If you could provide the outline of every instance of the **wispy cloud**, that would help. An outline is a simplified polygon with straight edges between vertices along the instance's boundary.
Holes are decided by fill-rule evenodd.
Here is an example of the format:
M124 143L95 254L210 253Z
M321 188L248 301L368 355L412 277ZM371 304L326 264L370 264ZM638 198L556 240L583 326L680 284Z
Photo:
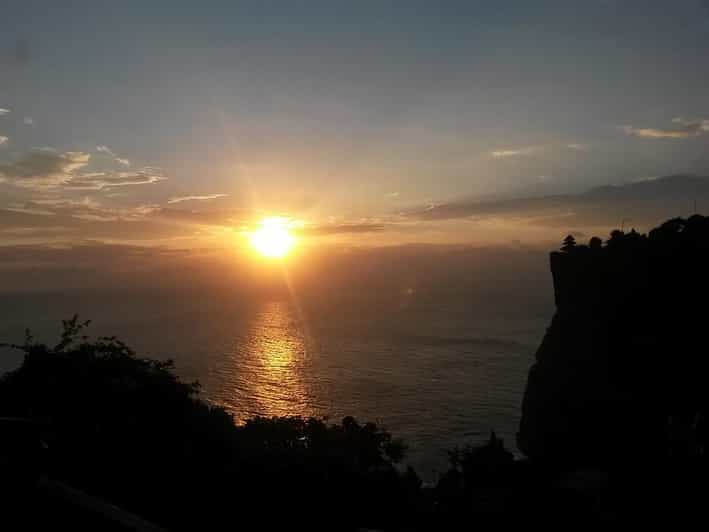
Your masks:
M72 218L77 220L103 222L124 221L144 221L149 216L159 211L160 207L156 205L143 205L120 208L106 206L90 197L85 197L80 199L62 198L40 199L11 204L2 209L6 211L37 216L60 216L64 218Z
M342 234L356 234L378 232L382 231L386 229L386 225L382 223L370 222L356 222L352 223L332 224L326 224L302 227L296 231L300 234L308 236L326 236Z
M23 122L25 125L32 126L34 125L34 121L32 117L26 116L28 117L24 117Z
M43 207L37 206L31 202L26 203L13 203L6 206L2 208L2 210L16 213L32 215L37 216L51 216L56 215L54 211Z
M46 236L50 234L60 234L68 232L76 231L76 228L61 226L57 226L55 227L13 227L0 230L0 232L6 235L23 236L21 237L30 236Z
M72 177L72 178L64 183L67 188L79 190L99 190L108 189L125 186L153 184L167 179L161 169L153 167L145 167L134 171L126 172L102 172L88 173Z
M6 143L9 139L7 136L4 136L0 135L0 146Z
M0 116L2 116L6 115L10 113L10 110L5 108L0 108Z
M131 164L129 160L125 158L121 158L106 145L99 145L95 147L97 151L105 154L112 158L113 160L122 165L127 167Z
M577 143L570 143L572 144L567 144L567 148L571 150L578 151L585 151L587 150L587 146L583 144Z
M170 204L185 202L190 201L203 201L221 198L227 197L228 194L219 193L221 194L201 195L196 195L177 197L170 198L167 203Z
M119 172L112 171L92 172L84 171L91 160L90 154L83 152L59 152L50 148L36 148L13 162L0 163L0 177L17 187L38 191L42 190L62 188L78 190L100 190L131 185L139 185L156 183L167 179L161 169L153 167L144 167L136 170Z
M68 182L75 177L75 173L89 163L90 155L83 152L59 152L50 148L39 148L33 150L14 162L0 164L0 175L16 186L24 188L37 189L57 187Z
M672 120L675 125L667 128L641 128L628 125L622 127L626 134L646 138L670 138L679 139L697 136L709 131L709 120L699 120L687 121L680 117Z
M159 211L159 206L147 204L149 205L140 205L135 207L118 209L116 208L94 207L88 207L82 211L75 209L71 216L76 219L87 221L104 222L114 222L119 221L136 222L145 221L147 217Z
M525 147L523 148L510 149L506 149L496 150L491 152L492 157L497 158L512 158L522 156L526 156L530 155L535 151L535 147Z

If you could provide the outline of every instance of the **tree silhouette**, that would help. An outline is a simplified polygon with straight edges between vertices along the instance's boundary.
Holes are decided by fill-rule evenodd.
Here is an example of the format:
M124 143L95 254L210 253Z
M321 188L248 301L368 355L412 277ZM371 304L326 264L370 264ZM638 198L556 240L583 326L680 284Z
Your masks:
M316 529L329 527L323 515L318 523L301 523L296 516L315 502L341 521L336 528L379 527L394 519L414 513L420 480L412 471L401 474L393 465L404 457L405 445L374 423L361 424L349 416L336 425L319 419L287 418L255 418L238 427L228 413L199 399L199 383L183 383L174 372L174 363L138 357L127 345L112 336L91 341L84 333L89 324L74 317L64 322L60 341L53 347L35 342L29 332L24 343L12 346L25 352L22 366L0 377L0 416L29 418L43 425L49 447L49 474L69 485L106 499L173 530L218 530L233 518L233 500L256 513L261 528ZM273 513L274 499L279 510Z
M616 229L610 232L610 237L605 244L610 247L614 247L618 245L623 241L625 234L624 232L618 229Z
M569 252L573 250L576 246L576 241L573 235L569 234L564 239L561 248L561 250L565 252Z

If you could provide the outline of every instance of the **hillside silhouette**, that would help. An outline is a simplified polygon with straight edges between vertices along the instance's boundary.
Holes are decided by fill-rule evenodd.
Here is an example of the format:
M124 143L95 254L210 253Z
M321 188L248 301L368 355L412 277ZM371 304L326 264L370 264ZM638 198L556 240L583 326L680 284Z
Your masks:
M59 502L40 489L48 479L109 503L100 508L118 507L169 530L220 530L238 527L303 530L456 530L478 526L559 526L662 523L675 525L702 518L707 488L707 363L704 327L709 290L709 218L696 215L686 219L672 219L646 234L614 230L605 242L595 236L582 245L570 234L550 259L557 309L530 371L523 404L518 445L526 458L517 460L493 432L485 445L449 450L450 467L431 485L423 485L415 471L402 465L407 447L383 428L347 417L335 424L322 419L256 418L237 426L229 414L199 398L199 383L186 383L176 376L173 363L141 358L117 338L90 339L78 316L63 322L62 336L54 347L34 341L29 332L24 343L14 346L25 353L21 367L0 377L0 458L2 499L25 530L59 523L62 516L76 529L149 530L145 527L88 520L86 510Z
M139 358L122 342L112 337L91 341L83 334L88 322L66 319L61 339L55 347L34 343L30 335L20 348L26 353L22 367L3 376L0 382L0 416L32 419L40 428L48 447L44 461L48 464L46 474L139 514L173 530L222 530L226 523L251 519L264 528L287 526L292 529L349 529L357 524L386 523L388 517L402 512L421 484L413 472L398 472L393 465L403 457L404 446L374 424L360 424L350 416L331 426L322 420L294 418L254 419L238 427L227 413L198 399L199 384L182 382L173 372L173 363ZM37 475L35 460L15 464L17 478Z

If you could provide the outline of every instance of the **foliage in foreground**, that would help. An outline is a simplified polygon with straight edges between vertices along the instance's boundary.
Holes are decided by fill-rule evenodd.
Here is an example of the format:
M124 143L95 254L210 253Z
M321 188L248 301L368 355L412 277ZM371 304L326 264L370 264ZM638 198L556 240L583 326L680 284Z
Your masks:
M51 475L92 494L99 495L173 529L220 529L246 514L257 516L262 525L286 523L293 528L346 528L362 525L385 525L407 515L419 493L420 482L412 470L402 474L394 465L404 456L405 446L375 424L361 424L349 416L333 426L318 419L286 418L257 418L237 427L229 414L198 399L199 384L182 382L173 372L173 363L140 358L117 338L88 339L83 333L88 323L75 318L64 321L61 341L53 347L35 342L28 333L25 343L14 346L25 352L22 366L0 378L0 416L29 417L45 426ZM327 516L338 516L335 526Z

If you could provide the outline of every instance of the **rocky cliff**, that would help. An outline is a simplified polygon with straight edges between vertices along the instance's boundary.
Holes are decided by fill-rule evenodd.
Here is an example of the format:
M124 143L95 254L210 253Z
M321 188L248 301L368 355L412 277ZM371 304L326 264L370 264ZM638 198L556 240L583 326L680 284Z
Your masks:
M550 261L555 293L556 311L530 370L523 403L518 445L528 457L539 460L551 460L577 466L595 466L633 457L642 459L674 452L691 452L703 438L707 358L707 306L709 302L709 218L696 215L687 220L679 219L670 220L646 235L614 231L606 244L594 238L589 246L579 246L569 237L562 251L551 253Z

